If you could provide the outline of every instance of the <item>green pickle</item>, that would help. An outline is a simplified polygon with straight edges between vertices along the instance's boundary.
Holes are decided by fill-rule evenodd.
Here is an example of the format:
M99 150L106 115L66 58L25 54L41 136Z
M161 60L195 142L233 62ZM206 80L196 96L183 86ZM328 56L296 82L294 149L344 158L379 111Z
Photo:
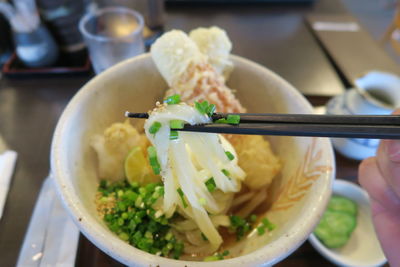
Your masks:
M344 197L338 196L333 196L330 201L326 210L320 222L316 228L315 227L314 233L321 242L326 246L330 248L338 248L343 246L347 243L350 238L352 233L357 225L357 205L351 200Z
M357 205L351 200L347 198L339 196L332 196L330 201L328 205L328 210L336 211L341 212L345 212L355 216L357 215Z

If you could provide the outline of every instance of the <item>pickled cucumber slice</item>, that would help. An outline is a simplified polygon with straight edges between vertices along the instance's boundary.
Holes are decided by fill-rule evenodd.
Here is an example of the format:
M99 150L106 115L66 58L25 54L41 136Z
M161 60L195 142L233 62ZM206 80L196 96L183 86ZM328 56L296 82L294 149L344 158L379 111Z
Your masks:
M327 209L322 217L320 222L316 228L315 227L314 233L319 240L326 246L329 248L337 248L341 247L347 243L352 233L357 225L357 216L358 208L355 202L347 198L340 196L332 196L328 205Z
M328 208L326 209L333 211L345 212L355 216L357 215L357 205L351 200L347 198L339 196L332 196L328 205Z
M324 214L320 222L314 231L314 233L327 247L332 248L337 248L342 246L346 244L356 226L356 217L345 212L332 211L328 210Z

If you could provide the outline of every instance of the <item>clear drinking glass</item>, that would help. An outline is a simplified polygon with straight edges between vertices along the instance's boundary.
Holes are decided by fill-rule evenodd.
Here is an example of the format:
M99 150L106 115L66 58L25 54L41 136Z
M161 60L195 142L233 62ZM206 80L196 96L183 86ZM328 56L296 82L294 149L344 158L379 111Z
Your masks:
M117 63L121 61L135 56L144 52L144 43L142 34L144 23L142 15L131 9L123 7L106 7L87 14L80 19L79 28L87 45L94 70L97 74Z

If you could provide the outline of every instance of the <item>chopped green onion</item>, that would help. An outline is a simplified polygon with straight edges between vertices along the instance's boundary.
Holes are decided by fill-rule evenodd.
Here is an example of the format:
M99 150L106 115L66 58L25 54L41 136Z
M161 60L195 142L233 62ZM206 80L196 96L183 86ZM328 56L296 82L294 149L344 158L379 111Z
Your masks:
M181 102L180 97L180 95L179 94L175 94L175 95L170 96L164 100L164 104L165 103L169 105L178 104Z
M132 186L128 181L121 181L99 186L98 190L101 198L105 197L105 191L109 196L114 198L115 203L113 208L104 210L104 221L110 230L116 234L119 238L127 242L133 246L147 252L161 256L179 258L183 252L184 246L182 242L177 241L171 230L169 223L169 219L167 219L161 210L156 210L151 206L154 204L151 200L162 195L165 187L160 183L149 183L144 186Z
M240 122L240 115L236 115L230 114L225 118L222 118L215 121L214 122L214 123L229 124L239 124Z
M203 259L204 262L216 261L221 260L220 257L216 256L218 255L214 255L212 256L208 256Z
M270 231L274 230L276 227L276 225L270 222L267 218L263 218L262 220L262 224Z
M149 133L152 134L156 134L159 130L161 127L162 126L160 122L156 121L150 126L149 131Z
M170 128L173 129L182 129L184 128L184 124L185 122L181 120L171 120L170 123Z
M227 117L227 122L230 124L239 124L240 120L240 115L233 115L229 114Z
M208 101L204 101L202 102L195 102L195 108L202 114L206 114L209 104Z
M257 216L258 215L252 214L249 219L251 223L252 221L253 223L257 220Z
M226 156L227 154L228 159L232 161L235 157L234 156L230 151L225 151Z
M107 180L101 180L100 183L99 188L104 189L107 187Z
M228 256L230 252L228 251L230 250L226 250L220 255L224 256Z
M227 176L229 177L230 175L229 171L225 169L220 170Z
M129 237L129 235L127 233L123 232L122 231L119 235L120 238L125 241L128 241Z
M237 240L241 240L252 228L249 222L239 216L235 215L231 215L233 216L230 216L230 226L228 229L228 231L232 233L236 233L236 236Z
M184 194L181 188L178 188L177 191L180 196L182 203L185 209L186 207L187 209L188 205L184 197Z
M265 228L262 224L262 226L257 227L257 232L259 236L263 235L265 232Z
M212 116L216 109L216 106L214 104L210 104L207 108L206 110L206 114L210 117Z
M263 235L265 233L265 229L268 229L268 231L272 231L276 226L270 222L267 218L263 218L261 222L261 225L257 227L258 236L259 235Z
M236 215L232 215L230 218L231 225L235 227L242 226L247 222L242 218L241 217Z
M214 261L223 260L225 256L229 255L229 251L227 250L226 250L222 253L215 253L214 255L210 256L204 258L203 261L207 262Z
M201 233L201 236L204 241L208 241L208 238L203 234L205 233Z
M150 164L153 170L154 174L159 175L161 171L161 169L160 165L158 161L157 154L156 150L154 146L149 146L147 150Z
M219 123L224 124L228 123L227 119L223 118L219 119L213 122L215 123Z
M177 140L179 138L178 131L170 131L170 138L168 139L173 140Z
M214 192L216 188L216 184L214 178L212 177L208 179L205 183L206 186L209 192Z
M209 102L208 101L204 101L202 102L195 102L195 107L201 114L205 114L210 117L212 116L216 109L216 106L213 104L209 104Z

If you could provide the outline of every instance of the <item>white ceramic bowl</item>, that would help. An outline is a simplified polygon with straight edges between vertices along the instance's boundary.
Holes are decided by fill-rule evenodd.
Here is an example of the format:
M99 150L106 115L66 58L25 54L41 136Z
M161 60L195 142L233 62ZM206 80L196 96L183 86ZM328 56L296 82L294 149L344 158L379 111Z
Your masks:
M89 145L90 138L93 134L100 133L113 122L124 120L125 110L140 112L146 111L153 107L156 101L162 99L166 89L166 85L148 54L146 54L123 62L98 75L84 86L72 99L61 116L54 135L51 152L51 167L59 194L66 208L84 235L103 251L125 264L137 266L248 266L271 265L285 258L305 241L319 220L330 197L332 180L334 173L334 157L330 141L325 138L287 137L273 137L269 138L275 151L283 161L284 168L271 187L269 201L273 204L265 215L279 227L269 234L259 236L254 233L230 249L233 258L211 263L202 262L180 261L155 256L134 248L109 231L105 224L97 214L94 202L98 181L96 174L95 155ZM237 56L232 56L235 68L227 85L237 90L237 96L249 112L312 113L311 106L300 93L280 77L262 66Z
M372 221L369 203L369 198L367 193L357 185L343 180L335 180L333 188L333 194L340 195L351 199L357 203L358 207L357 226L351 236L351 237L346 245L337 249L329 249L322 244L314 234L310 235L309 240L315 249L332 262L340 266L359 267L365 267L380 266L384 264L386 260L376 236L373 226Z

